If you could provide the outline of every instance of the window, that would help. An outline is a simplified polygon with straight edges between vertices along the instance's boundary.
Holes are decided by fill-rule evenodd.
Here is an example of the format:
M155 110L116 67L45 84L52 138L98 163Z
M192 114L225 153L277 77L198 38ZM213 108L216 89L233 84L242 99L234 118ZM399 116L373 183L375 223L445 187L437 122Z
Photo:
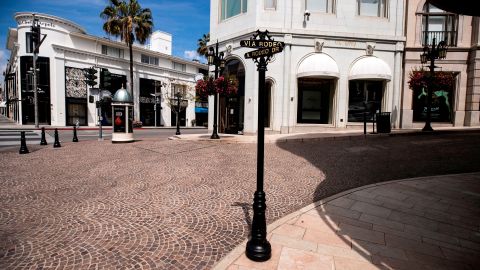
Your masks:
M102 45L102 54L106 55L120 58L124 58L124 50L122 49L117 48L108 46L106 45Z
M307 123L326 124L331 123L331 110L333 107L333 96L334 80L317 78L299 78L298 83L298 98L297 119L297 123Z
M33 53L33 48L34 44L33 46L32 33L30 32L26 32L26 53Z
M387 5L386 0L358 0L358 15L363 16L385 17L387 17Z
M364 113L367 120L369 121L373 120L374 114L381 109L381 105L383 89L383 81L357 80L350 80L349 86L348 122L364 122Z
M428 3L424 5L422 19L422 44L423 46L432 44L433 38L435 38L437 43L444 40L447 44L447 46L457 46L457 41L458 15L446 12Z
M242 13L246 13L247 11L247 0L221 0L221 20L224 20Z
M267 9L276 9L276 0L265 0L264 4L264 8Z
M333 13L333 8L334 0L305 0L305 10L307 10L311 12L316 12Z
M180 71L181 71L185 72L186 70L186 64L184 64L173 62L173 69Z
M181 99L186 96L186 87L183 85L176 84L172 84L172 89L171 96L172 98L176 98L176 93L180 92L182 96Z
M159 64L159 58L157 57L150 56L142 54L141 57L141 62L144 63L158 66Z

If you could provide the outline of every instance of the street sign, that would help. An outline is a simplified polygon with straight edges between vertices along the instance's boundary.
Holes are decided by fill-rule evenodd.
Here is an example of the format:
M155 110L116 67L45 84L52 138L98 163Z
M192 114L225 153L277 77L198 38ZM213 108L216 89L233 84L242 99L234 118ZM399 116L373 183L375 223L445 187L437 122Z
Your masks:
M240 45L241 47L256 48L265 48L282 47L282 48L286 45L284 44L286 43L277 41L269 40L260 40L250 39L248 40L242 40L240 41Z
M283 47L279 46L275 46L277 47L263 48L253 51L245 53L244 57L247 59L252 58L256 58L260 57L271 56L274 54L279 53L283 51Z

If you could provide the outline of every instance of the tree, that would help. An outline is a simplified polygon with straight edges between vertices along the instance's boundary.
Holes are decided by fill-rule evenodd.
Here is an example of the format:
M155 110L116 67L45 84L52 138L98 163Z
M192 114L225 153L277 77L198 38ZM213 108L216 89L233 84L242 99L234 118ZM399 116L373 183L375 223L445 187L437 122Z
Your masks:
M167 91L163 92L163 99L168 107L170 108L172 112L176 114L176 120L179 124L179 113L183 111L188 107L188 103L196 100L196 98L194 90L194 86L190 83L176 81L174 82L170 82L170 87L171 91Z
M130 90L133 98L133 91L134 87L133 80L133 58L132 47L135 40L142 44L144 44L152 32L153 26L152 15L150 9L146 8L143 10L137 0L113 0L109 0L109 5L101 12L100 17L105 20L103 27L105 32L116 37L120 37L122 41L126 42L129 49L130 61Z
M198 39L198 44L197 53L201 56L207 57L208 51L207 43L210 41L210 35L208 32L207 34L203 34L202 38Z

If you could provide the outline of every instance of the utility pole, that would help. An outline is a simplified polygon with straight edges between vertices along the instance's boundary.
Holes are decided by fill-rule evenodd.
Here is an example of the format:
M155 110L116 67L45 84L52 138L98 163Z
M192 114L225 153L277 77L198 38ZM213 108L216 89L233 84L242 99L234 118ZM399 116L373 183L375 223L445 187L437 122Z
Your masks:
M33 13L33 17L31 29L31 45L33 52L33 79L34 101L34 107L35 123L35 127L39 129L39 123L38 102L38 97L37 76L37 72L36 63L40 47L46 37L46 35L41 39L40 25L39 21Z
M40 28L38 19L35 16L35 14L33 14L33 21L31 29L32 30L32 34L31 38L33 39L33 79L34 101L34 106L35 128L39 128L38 102L37 76L36 61L37 61L38 51L40 44L39 45L40 37Z

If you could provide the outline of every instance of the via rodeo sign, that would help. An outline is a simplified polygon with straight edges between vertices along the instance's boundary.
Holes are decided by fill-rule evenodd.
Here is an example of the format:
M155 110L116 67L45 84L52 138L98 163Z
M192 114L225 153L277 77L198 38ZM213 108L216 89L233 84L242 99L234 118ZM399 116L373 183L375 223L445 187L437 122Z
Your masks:
M267 261L271 256L271 246L267 239L265 212L266 208L266 195L263 189L264 177L264 141L265 89L265 74L267 69L267 65L274 54L282 52L285 45L284 42L274 41L267 31L260 31L258 29L251 39L247 40L240 40L241 47L256 48L258 49L244 54L245 59L252 59L257 65L257 69L259 74L258 87L258 106L257 149L257 189L254 195L253 209L254 213L252 221L251 233L251 237L246 246L246 256L250 259L256 261Z
M255 37L261 36L260 37L264 38L265 36L271 39L268 35L268 31L262 32L257 30L257 34L255 35L253 39L247 40L240 40L240 47L256 48L260 49L245 53L244 57L247 59L262 57L270 57L277 53L282 52L285 45L285 43L276 41L270 40L255 39ZM263 37L259 34L265 33Z

